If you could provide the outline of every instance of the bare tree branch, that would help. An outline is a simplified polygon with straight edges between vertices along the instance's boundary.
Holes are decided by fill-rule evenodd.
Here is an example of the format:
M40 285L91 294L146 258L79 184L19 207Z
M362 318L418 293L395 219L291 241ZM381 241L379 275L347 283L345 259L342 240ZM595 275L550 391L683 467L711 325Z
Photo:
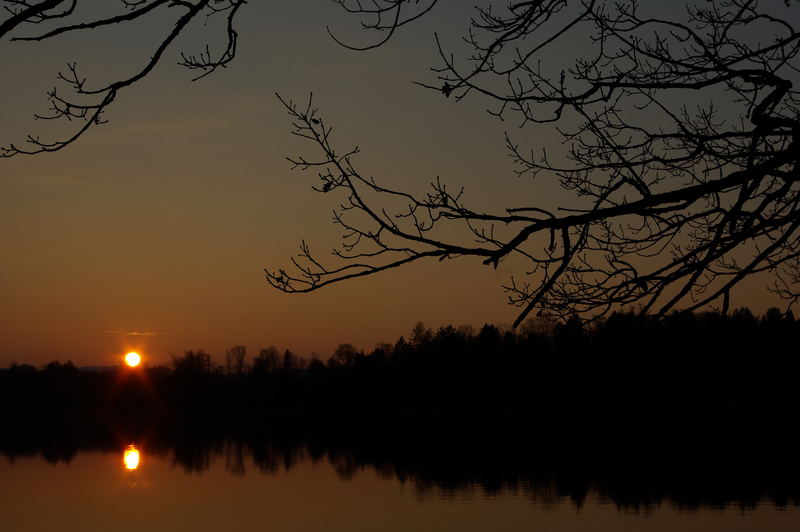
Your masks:
M690 5L670 19L642 14L638 2L536 0L513 3L502 10L478 7L466 39L473 53L461 63L437 40L441 66L434 69L438 81L419 84L460 100L478 94L496 105L491 112L499 117L518 116L522 125L552 124L568 149L562 157L524 149L508 135L505 143L519 175L553 179L576 196L575 205L553 211L536 202L493 213L463 205L460 186L456 195L437 179L426 196L416 197L366 178L353 166L357 148L340 156L331 143L330 129L310 102L304 109L284 100L295 126L294 133L312 142L321 154L320 160L291 159L295 167L319 171L320 192L341 194L333 221L347 231L340 247L333 251L339 266L324 266L305 246L295 264L300 274L268 273L269 283L286 292L307 291L357 275L373 274L420 259L477 256L492 268L514 254L530 265L525 275L515 277L504 287L511 303L521 308L516 325L530 313L597 318L622 305L637 305L650 314L663 315L676 309L693 310L720 301L728 308L731 291L748 275L773 271L777 280L772 289L791 303L798 302L800 239L800 115L795 84L799 71L800 34L787 17L792 1L761 8L756 0L715 0ZM402 1L342 4L348 12L366 16L365 29L385 32L384 44L399 26ZM551 49L589 37L588 55L568 65L548 65Z
M42 41L56 38L67 33L90 30L106 26L128 24L149 15L169 16L174 12L178 15L171 30L156 42L153 50L141 67L133 68L128 75L93 88L78 71L77 63L68 63L66 69L57 75L66 93L56 87L47 92L50 114L36 114L38 120L60 120L79 124L66 137L53 140L44 140L39 135L27 134L25 146L11 144L0 147L0 157L5 158L21 155L29 155L60 150L71 144L93 127L105 123L103 114L116 99L119 93L149 75L161 60L167 50L189 25L200 17L225 16L226 46L221 53L213 53L207 44L204 51L196 55L182 53L180 64L188 69L203 71L195 80L199 79L230 63L236 55L237 33L235 29L235 18L246 0L121 0L122 7L128 11L106 18L76 18L75 11L78 0L48 0L35 4L22 0L0 0L11 17L0 22L0 38L19 30L23 24L35 24L58 20L58 25L44 32L32 35L14 35L10 41ZM57 12L53 10L67 6L64 10Z

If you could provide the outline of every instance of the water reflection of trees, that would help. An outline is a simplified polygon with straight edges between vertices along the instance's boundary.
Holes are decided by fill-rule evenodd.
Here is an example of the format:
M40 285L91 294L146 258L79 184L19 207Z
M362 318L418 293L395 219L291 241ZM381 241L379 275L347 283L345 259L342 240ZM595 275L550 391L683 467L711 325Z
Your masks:
M328 463L344 482L366 472L410 486L421 498L500 497L518 493L543 506L568 502L579 508L591 498L629 510L647 510L666 503L683 509L735 507L750 508L766 502L780 507L800 505L800 460L791 452L798 442L792 436L766 433L759 427L741 427L709 432L699 424L688 432L674 432L662 427L627 432L621 427L610 427L544 429L539 433L481 435L467 432L433 433L423 436L388 430L349 432L277 430L273 433L230 434L192 430L152 434L147 444L148 455L161 456L185 473L201 475L216 465L235 476L289 472L306 463ZM51 463L68 463L79 452L91 449L119 453L116 435L98 440L51 438L47 444L42 441L17 441L15 445L0 444L0 452L10 458L37 455Z

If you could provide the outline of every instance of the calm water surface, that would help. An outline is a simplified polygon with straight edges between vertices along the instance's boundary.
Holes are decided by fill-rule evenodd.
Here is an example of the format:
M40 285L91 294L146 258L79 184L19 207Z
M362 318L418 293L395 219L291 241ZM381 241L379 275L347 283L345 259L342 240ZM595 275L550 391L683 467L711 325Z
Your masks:
M506 486L493 491L476 485L460 485L456 490L404 479L389 470L324 458L313 458L307 453L266 457L244 447L221 443L215 450L187 461L173 451L122 445L115 451L80 451L65 460L38 456L0 456L0 530L7 532L48 531L396 531L643 531L800 531L800 511L796 505L781 506L767 500L744 508L735 503L687 509L665 500L635 508L604 499L589 487L582 501L550 492L547 486Z

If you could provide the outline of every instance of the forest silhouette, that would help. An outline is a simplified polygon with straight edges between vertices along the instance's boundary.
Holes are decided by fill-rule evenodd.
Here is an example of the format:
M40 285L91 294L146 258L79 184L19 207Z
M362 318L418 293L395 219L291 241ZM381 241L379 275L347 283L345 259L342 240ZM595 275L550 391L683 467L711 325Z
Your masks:
M376 422L407 418L416 423L484 422L524 424L537 417L694 416L713 418L791 415L800 407L796 378L800 364L796 350L800 321L773 308L758 318L745 308L725 315L715 313L675 314L659 321L633 312L618 312L588 328L578 318L559 323L531 320L515 332L487 324L480 329L446 326L433 331L418 323L409 336L366 352L342 343L328 360L308 359L270 346L248 360L245 347L236 346L227 352L222 365L201 349L174 356L170 365L133 369L81 370L70 363L54 361L40 369L15 363L0 372L0 394L8 422L71 420L196 418L213 420L223 418L254 420L262 417L363 418Z

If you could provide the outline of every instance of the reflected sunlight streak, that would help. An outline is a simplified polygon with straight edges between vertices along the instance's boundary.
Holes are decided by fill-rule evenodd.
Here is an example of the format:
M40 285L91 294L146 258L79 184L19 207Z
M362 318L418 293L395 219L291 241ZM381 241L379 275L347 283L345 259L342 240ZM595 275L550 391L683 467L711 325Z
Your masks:
M123 459L124 465L127 470L134 470L138 469L140 462L140 453L138 449L135 445L131 444L124 451Z

